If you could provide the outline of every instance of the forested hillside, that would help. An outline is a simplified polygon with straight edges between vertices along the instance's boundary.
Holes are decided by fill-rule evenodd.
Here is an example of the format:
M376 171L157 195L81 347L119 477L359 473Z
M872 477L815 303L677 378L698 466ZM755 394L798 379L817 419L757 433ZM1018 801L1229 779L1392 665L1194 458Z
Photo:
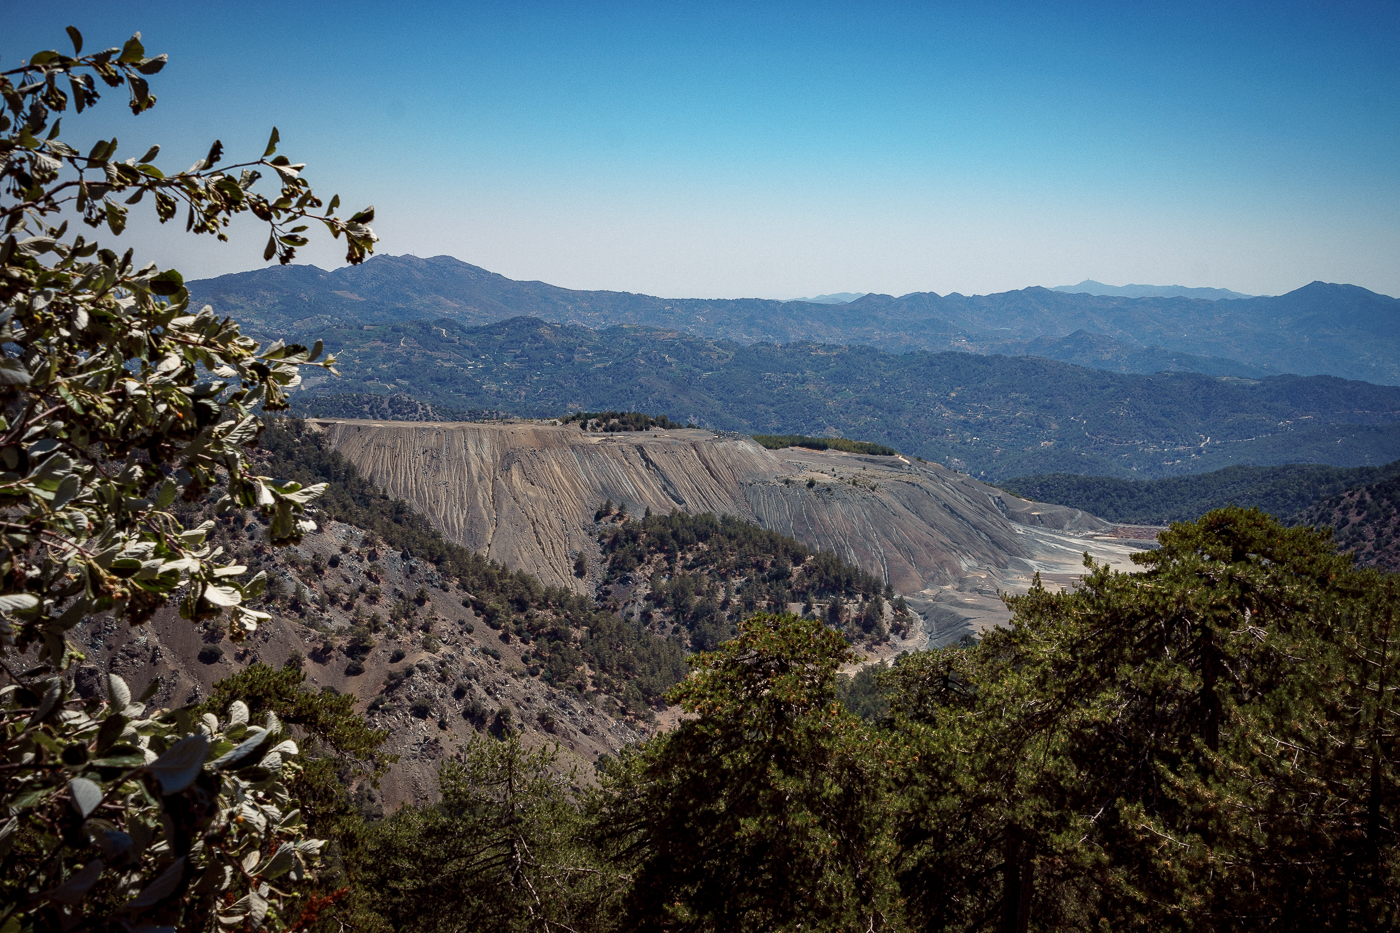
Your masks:
M1048 474L1011 478L1000 485L1022 497L1080 508L1111 521L1155 525L1191 520L1213 509L1231 505L1257 508L1281 518L1290 518L1322 499L1354 487L1400 475L1400 460L1380 467L1341 468L1304 464L1257 466L1239 465L1200 475L1152 480L1127 480L1114 477Z
M674 331L627 327L602 331L517 319L478 328L447 321L340 327L324 336L340 357L341 379L309 377L299 403L346 391L403 394L443 407L506 410L524 416L549 417L579 410L635 410L664 412L677 421L752 434L843 435L885 445L990 479L1056 471L1147 478L1209 471L1235 463L1319 462L1342 466L1380 465L1400 456L1400 389L1317 376L1245 380L1179 373L1144 376L1110 373L1041 359L922 352L894 355L867 348L807 344L747 345L705 340Z

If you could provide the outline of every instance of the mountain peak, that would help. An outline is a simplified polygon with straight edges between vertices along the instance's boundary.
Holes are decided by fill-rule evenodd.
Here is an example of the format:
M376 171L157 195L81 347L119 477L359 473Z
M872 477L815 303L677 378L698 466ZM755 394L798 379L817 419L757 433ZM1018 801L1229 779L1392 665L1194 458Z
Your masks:
M1086 279L1077 285L1069 286L1056 286L1049 289L1054 291L1116 297L1136 298L1151 297L1179 297L1209 300L1228 300L1249 298L1253 296L1221 288L1191 287L1176 285L1159 286L1155 285L1130 284L1123 286L1111 286L1094 280Z
M805 297L792 299L790 301L823 304L848 304L870 293L839 292L841 293L822 294L811 298Z

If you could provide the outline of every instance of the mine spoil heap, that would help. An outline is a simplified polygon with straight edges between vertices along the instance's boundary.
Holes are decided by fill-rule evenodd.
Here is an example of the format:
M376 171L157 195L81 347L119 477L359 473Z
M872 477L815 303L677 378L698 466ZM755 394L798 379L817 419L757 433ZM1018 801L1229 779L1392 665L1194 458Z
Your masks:
M1111 530L1109 524L1079 510L1029 502L934 463L904 458L801 449L768 450L746 436L695 429L616 433L585 432L577 426L535 422L475 423L406 423L326 419L314 422L334 447L374 483L423 512L449 538L549 583L589 593L591 582L574 574L578 554L597 566L596 510L608 499L632 513L681 511L739 516L839 556L885 580L900 593L933 599L974 579L981 589L1022 588L1035 570L1053 569L1048 550L1067 553L1075 563L1084 550L1103 551L1095 537Z

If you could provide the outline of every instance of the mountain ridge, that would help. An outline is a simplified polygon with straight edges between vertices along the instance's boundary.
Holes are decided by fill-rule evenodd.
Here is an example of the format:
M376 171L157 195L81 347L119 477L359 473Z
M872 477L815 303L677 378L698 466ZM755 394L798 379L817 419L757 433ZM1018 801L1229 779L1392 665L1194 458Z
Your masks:
M351 322L377 324L445 317L470 325L492 323L523 315L598 329L626 324L681 329L697 336L748 344L810 342L873 347L898 353L917 349L984 353L1060 353L1054 342L1081 331L1115 341L1125 348L1086 358L1063 354L1109 370L1132 371L1163 364L1162 353L1140 353L1156 347L1187 362L1217 374L1251 376L1266 373L1324 374L1400 386L1400 301L1356 286L1314 282L1284 295L1217 301L1180 297L1128 298L1067 293L1039 287L981 296L920 292L899 296L868 294L842 305L762 299L672 299L627 292L571 290L536 281L517 281L447 256L427 258L380 255L359 266L327 272L309 265L238 273L190 283L193 298L247 323L250 332L281 337L314 337L327 328ZM1029 349L1041 337L1051 342Z
M1130 297L1185 297L1209 300L1229 300L1255 297L1259 297L1221 288L1203 287L1190 287L1177 285L1163 286L1136 284L1121 286L1112 286L1090 279L1086 279L1077 285L1055 286L1051 290L1072 293L1082 293L1096 295Z

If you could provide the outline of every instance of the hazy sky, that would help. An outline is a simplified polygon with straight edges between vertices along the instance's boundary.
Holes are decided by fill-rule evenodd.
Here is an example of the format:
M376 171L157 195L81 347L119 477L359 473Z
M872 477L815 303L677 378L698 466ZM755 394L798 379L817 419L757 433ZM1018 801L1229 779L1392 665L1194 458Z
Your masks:
M514 278L673 296L786 297L840 291L979 293L1084 280L1221 287L1276 295L1320 278L1400 294L1400 4L1000 4L438 3L22 3L0 0L0 68L43 48L67 48L63 25L78 25L92 50L142 30L148 53L169 52L172 64L154 80L157 109L134 119L113 92L95 114L65 119L65 139L81 143L115 132L129 156L158 141L182 168L221 136L232 154L258 155L272 124L318 189L351 205L376 204L379 252L452 255ZM133 225L124 238L194 277L258 267L264 238L253 231L224 245ZM341 259L332 245L313 245L302 257L328 267Z

